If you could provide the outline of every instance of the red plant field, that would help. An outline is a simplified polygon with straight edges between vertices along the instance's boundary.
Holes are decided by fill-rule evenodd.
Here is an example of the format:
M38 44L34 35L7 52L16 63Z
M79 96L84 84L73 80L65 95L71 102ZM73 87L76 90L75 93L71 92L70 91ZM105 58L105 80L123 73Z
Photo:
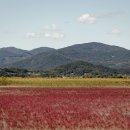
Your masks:
M109 88L105 89L93 88L73 88L69 89L65 88L11 88L0 88L0 130L130 130L130 89L115 89Z

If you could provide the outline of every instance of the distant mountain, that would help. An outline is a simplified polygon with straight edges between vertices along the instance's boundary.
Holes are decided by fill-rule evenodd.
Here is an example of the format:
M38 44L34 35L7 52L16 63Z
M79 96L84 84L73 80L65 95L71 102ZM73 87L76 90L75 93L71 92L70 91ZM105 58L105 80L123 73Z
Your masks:
M88 62L97 65L104 65L102 66L113 68L130 69L130 50L125 49L121 47L116 46L112 46L101 43L93 42L89 43L79 44L67 47L61 49L55 50L51 48L43 48L35 49L31 51L29 51L26 53L30 55L24 58L20 58L20 60L15 62L12 59L11 62L5 62L7 63L3 65L6 67L14 67L22 69L37 70L45 70L52 69L61 65L63 65L77 61L81 60L82 61ZM8 55L12 55L12 53ZM0 63L1 65L1 61Z
M42 53L34 56L27 59L23 60L22 61L11 64L8 64L10 65L6 67L12 67L26 69L34 71L35 69L35 71L40 70L45 70L54 68L60 65L67 64L67 63L71 63L72 61L72 60L68 58L63 55L60 54L55 51L56 52L46 53Z
M125 49L121 47L116 46L112 46L101 43L93 42L91 43L89 43L79 44L71 46L61 49L58 50L59 53L74 60L81 60L89 62L95 64L99 64L103 65L107 67L116 68L129 68L130 70L130 50Z
M54 48L44 47L39 47L41 48L37 48L30 51L29 52L34 55L39 54L45 52L54 51L55 49Z
M28 51L20 49L13 47L6 47L4 48L0 48L0 57L2 58L3 57L7 57L20 56L24 56L29 55L28 52Z
M9 64L13 64L13 63L21 61L29 58L34 56L35 55L42 53L52 51L56 49L45 47L37 48L30 51L20 49L13 47L6 47L4 48L0 48L0 67L4 67L8 65Z
M3 48L0 48L0 66L5 66L7 64L13 63L18 61L23 60L31 56L31 55L28 51L20 49L18 49L14 47L7 47Z
M64 65L54 68L56 69L47 70L49 71L44 71L42 74L43 77L81 77L79 76L86 77L109 77L118 76L119 73L118 70L109 68L108 67L104 67L100 65L94 65L90 63L82 61L75 61L77 62L70 63L66 65Z

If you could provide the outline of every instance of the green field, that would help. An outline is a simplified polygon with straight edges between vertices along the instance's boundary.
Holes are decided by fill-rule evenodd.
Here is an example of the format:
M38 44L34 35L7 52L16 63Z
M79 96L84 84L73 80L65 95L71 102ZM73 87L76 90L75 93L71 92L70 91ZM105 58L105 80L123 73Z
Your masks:
M20 86L27 87L25 86L31 87L31 86L48 87L89 87L93 86L98 87L108 87L106 86L111 87L111 86L118 87L130 87L130 78L9 78L1 77L0 80L0 86Z

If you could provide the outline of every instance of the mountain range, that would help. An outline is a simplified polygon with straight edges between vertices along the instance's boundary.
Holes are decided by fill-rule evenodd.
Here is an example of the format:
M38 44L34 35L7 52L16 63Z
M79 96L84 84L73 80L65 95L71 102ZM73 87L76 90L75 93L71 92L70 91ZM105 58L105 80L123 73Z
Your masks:
M59 66L64 65L78 61L82 61L94 64L95 65L102 65L106 67L117 69L130 69L130 50L121 47L108 45L103 43L93 42L89 43L78 44L70 46L64 48L56 49L45 47L37 48L30 51L26 50L18 49L13 47L1 48L0 51L0 67L3 68L12 68L26 69L34 71L38 71L45 70L53 69Z

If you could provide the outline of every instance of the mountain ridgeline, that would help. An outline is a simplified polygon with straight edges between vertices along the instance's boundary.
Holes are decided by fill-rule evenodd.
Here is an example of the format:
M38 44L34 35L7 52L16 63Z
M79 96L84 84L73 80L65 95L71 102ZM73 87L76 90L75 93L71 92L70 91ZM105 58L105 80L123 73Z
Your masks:
M114 71L117 69L119 70L123 70L123 74L125 70L126 74L130 69L130 50L128 50L124 48L116 46L112 46L101 43L94 42L88 43L87 43L74 45L67 47L59 49L56 49L44 47L34 49L30 51L19 49L13 47L3 48L0 49L0 68L11 68L26 69L30 71L44 71L55 70L56 73L57 68L59 72L59 67L60 65L60 70L63 70L64 70L65 73L67 69L66 64L76 63L77 67L80 66L79 63L83 66L82 64L86 65L87 63L87 67L82 67L86 70L78 69L84 72L85 70L84 75L88 69L89 71L88 65L96 69L102 68L106 74L109 69L109 72ZM93 69L93 73L97 73L97 71ZM77 70L73 72L70 74L76 73ZM64 65L65 70L63 68L61 69L61 66L63 67ZM107 68L108 69L103 68L103 66ZM98 66L99 68L96 67ZM114 72L117 73L119 72Z
M8 67L12 66L18 68L14 65L11 65L14 63L21 62L25 60L34 56L35 55L46 52L54 50L54 49L46 47L37 48L30 51L20 49L13 47L6 47L4 48L0 48L0 67L6 67L10 66Z

